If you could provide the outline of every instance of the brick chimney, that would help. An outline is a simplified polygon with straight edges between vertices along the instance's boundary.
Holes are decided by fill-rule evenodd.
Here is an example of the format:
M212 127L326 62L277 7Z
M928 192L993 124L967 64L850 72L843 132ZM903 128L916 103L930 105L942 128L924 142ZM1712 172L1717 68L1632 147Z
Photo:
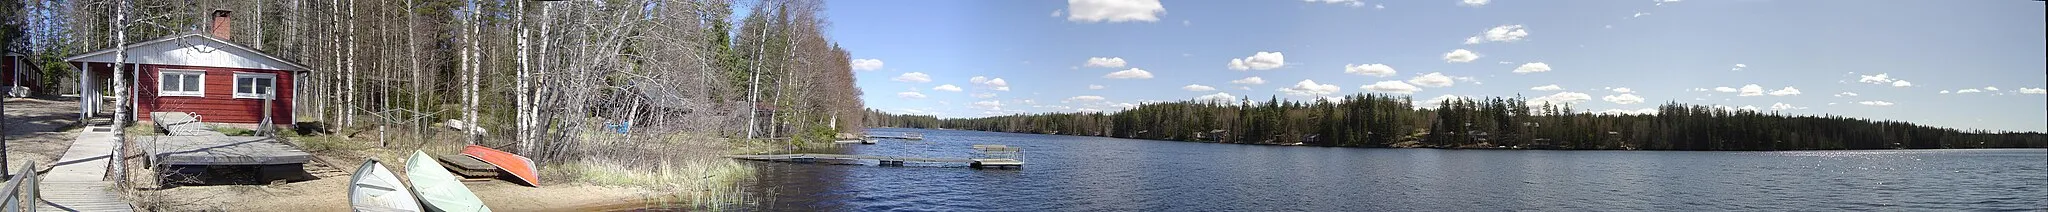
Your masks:
M215 10L212 15L211 35L220 39L225 40L231 39L231 20L230 15L231 11L222 9L224 10Z

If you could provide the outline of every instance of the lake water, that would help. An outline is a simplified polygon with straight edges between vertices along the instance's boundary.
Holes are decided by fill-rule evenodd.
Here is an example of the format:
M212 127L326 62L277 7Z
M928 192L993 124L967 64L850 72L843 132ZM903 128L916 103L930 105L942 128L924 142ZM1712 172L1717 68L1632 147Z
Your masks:
M912 164L902 167L747 162L760 168L758 179L745 183L753 194L751 208L760 210L927 211L1448 211L1543 210L1548 211L1849 210L2048 210L2048 149L1795 151L1761 152L1469 150L1329 148L1196 143L1091 137L894 128L869 130L876 133L924 132L925 141L884 140L875 145L847 145L840 153L915 157L968 158L973 144L1001 144L1023 148L1024 168L1011 170L982 170L963 168L964 164Z

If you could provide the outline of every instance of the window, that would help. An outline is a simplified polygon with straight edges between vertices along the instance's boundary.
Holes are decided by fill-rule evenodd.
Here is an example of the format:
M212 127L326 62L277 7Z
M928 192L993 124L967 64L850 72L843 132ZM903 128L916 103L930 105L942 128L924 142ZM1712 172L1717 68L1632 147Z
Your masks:
M275 74L261 73L235 73L235 85L234 98L263 98L271 92L275 85Z
M202 97L204 88L204 72L196 70L176 70L164 69L159 72L159 87L158 96L183 96Z

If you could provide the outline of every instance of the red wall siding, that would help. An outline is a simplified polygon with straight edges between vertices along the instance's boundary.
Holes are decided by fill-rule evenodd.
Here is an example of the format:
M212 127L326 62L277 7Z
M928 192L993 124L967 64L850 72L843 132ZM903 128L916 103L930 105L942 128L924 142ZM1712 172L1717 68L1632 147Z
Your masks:
M276 74L276 100L273 104L271 116L276 124L291 124L294 75L290 71L210 67L155 65L146 64L141 67L137 85L137 113L139 120L150 120L149 113L163 111L199 113L202 122L233 123L257 123L261 121L262 103L261 99L238 99L233 97L235 73L267 73ZM158 96L158 85L159 69L172 69L205 70L203 97L175 96Z
M0 58L0 85L12 84L15 77L16 67L15 61L21 58L17 56L5 56ZM22 85L33 85L31 79L23 79Z

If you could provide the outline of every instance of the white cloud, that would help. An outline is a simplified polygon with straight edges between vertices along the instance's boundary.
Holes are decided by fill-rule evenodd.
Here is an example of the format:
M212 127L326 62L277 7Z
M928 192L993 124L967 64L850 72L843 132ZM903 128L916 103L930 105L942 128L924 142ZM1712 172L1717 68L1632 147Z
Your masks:
M1215 90L1213 87L1196 84L1192 84L1182 87L1183 90L1192 91L1211 91Z
M1547 103L1553 105L1561 105L1576 104L1591 99L1590 95L1582 93L1570 92L1566 91L1546 96L1538 97L1526 102L1527 106L1540 106Z
M1106 22L1110 23L1125 22L1154 22L1158 20L1158 15L1166 11L1158 0L1068 0L1067 20L1075 22L1087 23Z
M1862 102L1858 102L1858 104L1874 106L1889 106L1894 105L1894 103L1883 101L1860 101Z
M1000 108L1004 105L1000 101L992 100L988 100L986 101L978 101L971 104L970 107L973 108L985 110L1003 110Z
M1746 105L1744 106L1739 108L1740 110L1757 111L1758 111L1758 108L1752 105Z
M1455 63L1463 63L1470 62L1477 59L1482 56L1468 50L1462 49L1456 49L1451 52L1444 54L1443 58L1446 62Z
M1538 72L1547 72L1553 70L1550 66L1545 63L1539 62L1533 63L1526 63L1521 65L1513 70L1512 73L1522 74Z
M1363 3L1357 0L1305 0L1308 2L1318 2L1330 4L1341 4L1346 5L1352 7L1359 7L1363 6Z
M1446 87L1454 85L1454 80L1450 77L1443 75L1438 72L1433 72L1425 75L1414 77L1406 82L1416 85L1427 87Z
M1972 88L1974 89L1964 89L1958 90L1954 93L1973 93L1982 92L1981 90Z
M1118 57L1111 57L1107 58L1101 57L1090 57L1083 66L1086 67L1117 68L1123 67L1127 64L1125 60Z
M1082 96L1077 96L1066 99L1067 101L1084 102L1100 101L1106 98L1099 96L1087 95Z
M1737 92L1737 89L1729 87L1717 87L1713 89L1714 91L1723 92Z
M1478 36L1471 36L1473 37L1469 37L1462 43L1465 44L1477 44L1482 43L1485 41Z
M1938 92L1941 94L1947 94L1952 93L1948 90L1942 90Z
M1640 16L1650 15L1650 13L1642 12L1637 12L1632 15L1631 18L1642 17Z
M1462 0L1459 4L1463 6L1471 6L1476 7L1485 5L1491 2L1489 1L1491 0Z
M1232 84L1254 85L1258 85L1266 83L1262 78L1258 77L1248 77L1243 79L1233 80L1229 82Z
M1888 83L1895 81L1895 80L1889 77L1887 73L1882 73L1875 75L1860 75L1859 82L1875 84L1879 84Z
M1738 96L1759 96L1764 95L1764 90L1762 87L1755 84L1749 84L1742 87Z
M929 75L919 72L908 72L910 73L905 73L891 79L894 81L902 82L921 83L930 82L931 80Z
M900 92L896 95L900 98L911 99L923 99L927 97L927 96L918 92L910 91Z
M1852 92L1844 92L1840 93L1833 96L1840 97L1854 97L1859 95L1859 94Z
M1233 70L1243 71L1248 70L1266 70L1278 68L1285 65L1284 56L1281 52L1261 52L1257 52L1253 55L1245 58L1233 59L1226 66Z
M1482 84L1484 83L1479 81L1474 77L1464 76L1462 77L1454 77L1452 78L1456 80L1454 81L1463 82L1469 82L1473 84L1478 85Z
M1087 88L1091 90L1098 90L1106 88L1106 86L1100 85L1094 85L1092 84L1087 86Z
M1360 88L1376 92L1394 93L1403 94L1411 94L1423 90L1415 86L1400 81L1391 80L1387 81L1381 81L1373 84L1361 86Z
M884 67L884 62L878 59L855 59L850 62L851 69L858 71L865 71L878 70Z
M1989 91L1998 91L1999 89L1995 87L1988 86L1984 88L1984 90Z
M1377 2L1374 6L1375 9L1385 9L1386 7L1382 4L1377 4Z
M982 76L976 76L971 78L970 77L970 82L978 85L982 87L994 90L1001 91L1009 91L1010 89L1009 85L1004 79L1000 78L993 78L993 79Z
M2026 88L2022 87L2019 92L2023 94L2048 94L2048 89L2040 88Z
M1218 92L1218 93L1200 96L1196 97L1195 100L1202 102L1231 102L1236 100L1236 97L1226 92Z
M1311 80L1305 80L1298 82L1294 87L1282 88L1276 90L1290 95L1310 97L1322 96L1337 92L1341 90L1339 86L1328 84L1319 84Z
M972 96L972 97L984 99L997 97L997 94L993 93L974 93L970 95Z
M943 85L932 88L932 90L940 91L944 91L959 92L963 90L961 88L954 85L948 84L944 84L946 85Z
M1633 94L1628 94L1624 93L1619 95L1611 95L1602 97L1602 100L1618 104L1633 104L1640 103L1644 101L1644 99L1640 97Z
M1620 93L1632 93L1633 91L1632 89L1624 87L1620 87L1618 88L1613 88L1609 89L1610 91Z
M1562 87L1554 84L1550 84L1552 85L1548 85L1535 87L1530 88L1530 90L1539 91L1555 91L1564 90Z
M1907 87L1914 86L1909 81L1903 80L1899 80L1892 82L1892 86L1897 87Z
M1789 86L1782 89L1770 92L1769 95L1776 96L1781 96L1796 95L1801 94L1801 91L1793 87Z
M1136 68L1132 68L1126 70L1114 72L1104 75L1103 78L1116 79L1148 79L1153 78L1152 74L1144 70Z
M1347 64L1345 67L1345 73L1357 74L1360 75L1382 77L1391 76L1397 73L1395 69L1383 64L1367 64L1357 65Z
M1057 9L1051 13L1050 16L1053 17L1059 17L1063 15L1064 15L1064 9Z
M1733 71L1740 71L1746 68L1747 67L1746 64L1735 64L1733 68L1730 69Z
M1523 40L1527 36L1529 35L1524 26L1519 24L1515 25L1502 25L1491 28L1483 33L1483 35L1486 41L1499 42L1515 42Z
M1781 103L1775 103L1771 106L1768 108L1771 110L1777 111L1778 110L1787 110L1802 109L1806 109L1806 107L1796 107L1792 105L1780 102Z

